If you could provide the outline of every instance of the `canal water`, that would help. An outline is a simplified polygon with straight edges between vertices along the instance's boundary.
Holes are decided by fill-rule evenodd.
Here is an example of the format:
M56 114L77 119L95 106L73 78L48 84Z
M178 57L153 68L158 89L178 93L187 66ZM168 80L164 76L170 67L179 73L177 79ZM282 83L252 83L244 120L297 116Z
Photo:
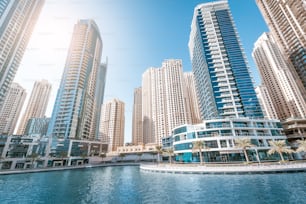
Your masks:
M274 204L287 204L292 203L301 204L306 203L306 173L261 174L259 175L207 175L173 174L146 172L140 171L138 166L120 166L114 167L89 168L85 169L13 175L0 175L0 204L14 204L18 203L33 204L40 203L45 204L78 204L102 203L118 204L123 203L132 204L145 203L164 204L171 203L175 204L186 203L231 204L229 203L256 204Z

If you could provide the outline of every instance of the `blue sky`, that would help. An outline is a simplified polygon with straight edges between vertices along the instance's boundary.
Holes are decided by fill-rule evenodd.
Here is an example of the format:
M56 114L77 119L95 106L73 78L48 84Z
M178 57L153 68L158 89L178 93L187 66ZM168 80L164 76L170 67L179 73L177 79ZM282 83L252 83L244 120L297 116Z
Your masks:
M188 46L190 27L194 9L197 4L208 2L207 0L64 0L46 0L46 2L14 81L20 83L27 91L29 96L35 80L47 79L53 84L53 88L46 116L51 116L53 105L63 70L73 28L78 19L89 18L94 19L99 26L103 42L103 62L107 56L109 62L104 102L115 97L126 103L125 119L125 142L129 142L131 137L133 93L134 88L141 86L141 75L149 66L159 67L164 59L174 58L183 60L183 71L191 71ZM253 76L257 85L259 81L258 73L251 57L254 41L264 32L268 30L254 0L229 0L229 5L251 68Z

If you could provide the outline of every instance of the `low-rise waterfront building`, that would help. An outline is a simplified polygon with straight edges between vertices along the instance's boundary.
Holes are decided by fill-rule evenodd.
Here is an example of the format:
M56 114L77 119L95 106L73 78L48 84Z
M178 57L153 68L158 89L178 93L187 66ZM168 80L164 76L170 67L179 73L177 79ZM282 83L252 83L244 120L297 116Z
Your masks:
M240 162L245 160L243 150L237 146L237 139L241 139L248 138L253 145L253 147L247 149L247 154L250 161L260 162L261 161L277 160L279 155L268 155L267 152L271 147L270 146L269 141L282 140L286 140L286 136L283 134L283 130L279 121L277 120L254 119L244 118L226 118L224 119L219 119L205 120L203 123L195 125L185 125L179 126L173 129L173 135L171 136L173 141L173 148L176 161L185 162L199 162L200 160L198 150L194 148L195 141L202 141L203 143L202 154L204 162Z

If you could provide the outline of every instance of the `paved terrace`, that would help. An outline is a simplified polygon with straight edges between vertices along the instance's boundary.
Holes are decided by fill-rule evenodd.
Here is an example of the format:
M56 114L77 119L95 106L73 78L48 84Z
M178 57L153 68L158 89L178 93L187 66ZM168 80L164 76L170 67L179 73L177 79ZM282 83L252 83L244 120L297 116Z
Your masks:
M165 173L188 174L258 174L271 173L275 173L306 172L306 161L302 162L298 162L278 163L251 164L234 164L230 165L224 164L217 164L213 165L209 164L198 165L190 164L155 164L151 165L145 164L141 164L140 169L144 171L157 172Z

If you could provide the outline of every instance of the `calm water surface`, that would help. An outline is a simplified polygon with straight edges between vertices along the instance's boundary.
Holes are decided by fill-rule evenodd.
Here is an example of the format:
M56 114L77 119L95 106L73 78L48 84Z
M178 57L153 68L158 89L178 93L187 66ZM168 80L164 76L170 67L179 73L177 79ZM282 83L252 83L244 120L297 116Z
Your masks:
M273 174L259 175L194 175L153 173L140 171L138 166L127 166L123 167L111 167L76 170L15 175L0 175L0 204L28 203L32 204L41 203L59 204L94 203L127 203L131 204L136 203L176 203L211 203L215 204L224 203L240 203L245 204L260 203L265 203L269 204L274 203L281 204L294 203L301 204L306 203L306 173Z

